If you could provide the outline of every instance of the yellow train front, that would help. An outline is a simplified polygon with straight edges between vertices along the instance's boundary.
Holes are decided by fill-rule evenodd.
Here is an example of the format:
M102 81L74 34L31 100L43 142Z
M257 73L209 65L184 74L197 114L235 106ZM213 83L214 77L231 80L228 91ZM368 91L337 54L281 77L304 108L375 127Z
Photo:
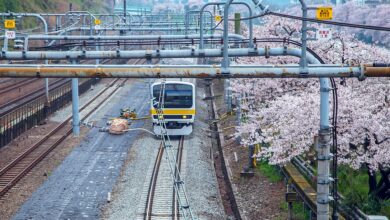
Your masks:
M152 96L151 107L151 113L154 133L157 135L162 135L161 123L164 123L166 128L167 134L171 136L182 135L188 135L192 133L195 116L195 85L189 82L177 81L168 81L164 82L157 82L151 85L151 92ZM162 107L162 117L164 119L159 121L158 108Z

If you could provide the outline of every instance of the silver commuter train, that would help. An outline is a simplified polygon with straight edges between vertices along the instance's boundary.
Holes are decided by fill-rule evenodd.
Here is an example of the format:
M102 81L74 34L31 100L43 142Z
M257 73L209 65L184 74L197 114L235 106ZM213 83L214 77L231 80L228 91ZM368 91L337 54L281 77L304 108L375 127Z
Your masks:
M193 83L180 81L165 81L164 98L164 105L162 111L162 116L164 120L167 130L167 134L171 136L180 135L188 135L192 133L196 110L195 109L195 87ZM151 85L150 91L152 95L151 108L151 114L153 126L153 130L156 135L161 135L162 130L159 121L157 109L162 87L163 82L156 82Z

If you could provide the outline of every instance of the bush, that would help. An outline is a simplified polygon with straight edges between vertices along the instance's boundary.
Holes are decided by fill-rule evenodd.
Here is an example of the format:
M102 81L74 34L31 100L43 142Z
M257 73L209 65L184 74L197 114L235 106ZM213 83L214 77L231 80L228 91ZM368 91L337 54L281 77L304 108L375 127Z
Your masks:
M260 161L262 162L257 162L257 168L261 174L268 178L271 181L269 182L275 183L281 181L283 178L278 167L279 166L271 165L267 162L269 161Z

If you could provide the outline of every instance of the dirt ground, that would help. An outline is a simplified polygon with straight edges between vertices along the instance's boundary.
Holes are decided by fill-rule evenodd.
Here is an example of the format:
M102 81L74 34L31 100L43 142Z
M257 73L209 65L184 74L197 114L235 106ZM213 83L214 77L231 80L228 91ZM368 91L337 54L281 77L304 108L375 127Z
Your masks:
M233 139L234 128L229 129L236 124L236 116L233 115L225 118L220 121L220 127L225 129L222 136L224 137L223 146L225 161L228 167L228 173L230 173L231 182L233 183L233 191L235 191L235 197L243 219L287 219L287 213L280 207L284 200L286 190L283 182L272 183L258 171L255 172L253 177L242 177L240 174L245 166L248 164L248 149L240 145L234 137ZM223 81L218 80L214 80L213 87L216 105L220 108L216 110L221 117L226 111L223 95Z

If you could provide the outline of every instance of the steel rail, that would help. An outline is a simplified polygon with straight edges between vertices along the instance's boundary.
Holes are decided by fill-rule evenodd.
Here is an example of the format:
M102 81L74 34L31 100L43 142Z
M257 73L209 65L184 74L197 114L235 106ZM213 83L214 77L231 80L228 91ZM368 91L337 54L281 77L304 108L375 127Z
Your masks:
M46 135L39 141L25 151L15 159L8 164L0 170L0 186L1 188L0 193L0 197L5 195L6 191L7 192L36 165L48 154L72 133L72 128L65 129L67 131L61 132L63 128L66 128L72 118L70 115L67 119ZM115 79L111 84L100 92L80 109L82 111L108 90L112 86L121 79ZM47 141L60 131L62 134L55 142L51 144L45 149L43 144ZM85 119L92 114L100 105L89 111L84 117ZM119 86L110 93L107 98L113 95L120 87ZM39 148L43 146L43 151L39 152ZM32 154L37 151L38 151L37 155ZM13 170L11 169L16 169L12 172L8 172ZM33 158L29 158L30 155ZM104 100L101 104L107 99Z
M33 83L39 80L40 79L29 79L21 81L20 81L6 88L0 90L0 96L5 96L3 95L17 88L24 86L28 84Z
M165 149L163 142L161 142L156 158L153 169L150 181L149 186L146 203L144 215L144 220L151 220L155 213L153 213L154 206L153 203L157 195L156 192L156 188L158 184L163 184L158 182L159 175L161 175L160 170L164 154L169 153ZM173 186L172 203L172 218L176 220L180 218L180 211L178 199L178 193ZM180 172L183 152L184 142L184 136L181 136L179 140L176 157L175 161L179 169L178 172ZM175 178L179 175L175 170ZM168 163L168 161L165 162Z
M144 220L150 220L152 215L153 205L153 200L155 195L154 195L157 183L157 179L161 163L164 150L164 147L162 142L161 142L157 155L152 173L152 176L150 181L146 204L145 211Z
M0 197L4 196L8 191L36 165L48 154L55 148L72 133L72 129L68 128L58 139L47 148L40 152L38 150L38 155L32 155L39 148L55 134L61 131L62 128L66 128L73 116L70 116L63 122L51 131L46 135L39 141L25 151L15 159L9 163L4 167L0 171ZM94 112L110 97L120 88L121 88L128 79L124 79L119 85L110 92L104 100L88 112L83 118L84 119L90 116ZM86 103L79 111L82 111L91 104L98 98L106 92L121 79L115 79L104 89ZM13 168L15 168L17 172L7 172L12 170ZM32 156L29 161L29 156ZM16 166L21 165L21 168ZM28 160L23 162L24 159Z
M15 99L4 104L0 105L0 117L1 117L15 110L24 106L32 101L44 96L45 92L44 88L40 88L35 90L27 95L27 93L25 96ZM49 89L52 90L59 88L65 85L70 81L66 79L60 79L50 84Z
M179 170L175 170L175 179L178 179L179 174L181 171L182 160L184 144L184 136L181 136L179 142L176 158L176 162L178 169ZM180 211L177 193L179 193L180 192L176 192L176 188L174 186L173 189L173 204L172 215L174 220L178 220L180 217Z
M1 117L10 112L14 110L22 107L28 103L36 99L45 95L45 90L41 90L46 88L39 88L22 97L13 100L4 104L0 105L0 117ZM69 80L61 79L51 83L49 86L49 91L54 90L61 87L65 85L69 82ZM105 60L101 63L106 63L110 60ZM0 90L0 94L2 94L1 92ZM17 103L20 102L19 104Z

